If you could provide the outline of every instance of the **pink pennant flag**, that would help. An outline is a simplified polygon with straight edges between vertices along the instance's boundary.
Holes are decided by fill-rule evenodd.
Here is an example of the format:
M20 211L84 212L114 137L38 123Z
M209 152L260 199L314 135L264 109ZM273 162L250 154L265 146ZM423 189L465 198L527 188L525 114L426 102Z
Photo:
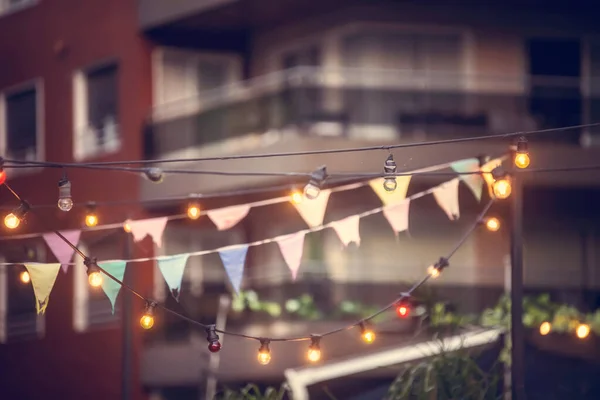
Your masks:
M295 280L300 266L303 252L305 233L301 231L293 234L284 236L278 239L277 240L281 253L289 268L292 274L293 279Z
M408 230L409 222L409 209L410 201L406 199L404 202L385 207L383 210L383 214L386 218L390 224L392 228L396 234Z
M250 210L251 206L248 204L242 204L244 205L239 205L221 208L207 211L207 215L216 226L219 231L227 230L233 227L239 223L242 219L246 217Z
M146 236L150 235L158 247L162 247L162 238L164 230L166 226L167 221L167 217L158 217L160 218L155 218L139 220L135 221L130 221L130 226L133 237L136 242L143 240Z
M460 217L459 198L459 177L444 183L437 187L433 193L435 200L440 207L447 215L450 220L456 220Z
M331 227L332 226L339 237L344 246L348 246L350 242L355 242L357 246L360 246L360 241L361 241L359 229L359 225L360 219L358 215L354 215L331 223Z
M74 251L66 242L55 233L45 233L43 237L47 245L51 250L57 260L61 265L63 272L67 272L70 263L73 255ZM70 242L74 245L77 245L79 241L81 232L80 230L70 230L68 231L60 231L61 234Z
M323 224L324 217L331 191L331 190L321 190L317 198L311 199L304 198L303 201L297 204L293 203L296 209L308 226L312 228L320 226Z

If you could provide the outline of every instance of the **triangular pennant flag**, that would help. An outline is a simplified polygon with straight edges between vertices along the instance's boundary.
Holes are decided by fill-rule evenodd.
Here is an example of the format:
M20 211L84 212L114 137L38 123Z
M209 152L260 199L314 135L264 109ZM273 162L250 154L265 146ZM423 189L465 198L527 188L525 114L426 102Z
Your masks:
M489 161L480 168L483 178L487 184L490 197L494 198L492 186L494 182L494 179L491 173L491 171L502 164L502 158Z
M248 249L248 245L243 245L241 246L218 251L228 276L235 292L238 294L240 289L243 275L246 257Z
M331 191L332 190L322 190L316 199L310 199L304 198L299 204L293 203L296 209L308 226L312 228L317 227L323 224L324 217Z
M24 265L28 272L30 277L36 299L36 309L38 314L43 314L48 304L50 293L55 283L61 264L59 263L26 263Z
M295 280L300 266L303 252L305 234L304 230L293 234L280 237L276 240L285 261L292 274L293 279Z
M115 305L121 286L120 284L116 282L101 271L103 277L102 284L102 288L111 303L112 309L113 315L115 311ZM101 262L97 265L103 270L117 279L122 282L124 275L127 262L123 260L117 260L113 261L109 261Z
M440 207L447 215L450 220L456 220L460 217L459 198L459 194L458 190L459 184L459 177L438 186L433 192L434 197L437 203Z
M207 211L207 215L216 226L219 231L227 230L239 223L242 219L246 217L251 207L249 204L242 204L244 205L239 205L221 208Z
M134 221L130 221L129 224L133 237L136 242L144 239L147 235L151 236L154 242L158 247L162 247L162 239L163 233L167 223L168 219L167 217L161 217L157 218L154 218Z
M67 272L71 259L74 253L74 249L71 247L61 238L57 234L52 232L43 234L43 237L46 243L58 261L62 266L63 272ZM74 245L77 245L79 241L81 232L80 230L70 230L68 231L60 231L61 234L70 242Z
M159 257L157 260L157 265L163 276L174 298L178 301L180 292L180 289L187 261L189 257L189 253L180 254L171 256Z
M354 215L331 223L331 225L334 229L339 237L344 246L348 246L350 242L355 242L357 246L360 246L360 241L361 241L359 229L360 218L358 215Z
M378 178L370 180L369 184L374 191L380 199L384 205L388 205L395 204L399 203L405 200L409 184L411 179L411 175L406 175L402 176L397 176L396 178L397 186L395 190L391 192L386 191L383 185L385 178Z
M392 228L396 234L408 230L409 222L409 209L410 201L406 199L404 202L385 207L383 210L383 214L390 224Z
M484 180L479 173L480 169L479 160L475 158L461 160L451 164L451 168L456 172L463 175L458 176L468 187L478 201L481 201ZM469 173L471 174L464 174Z

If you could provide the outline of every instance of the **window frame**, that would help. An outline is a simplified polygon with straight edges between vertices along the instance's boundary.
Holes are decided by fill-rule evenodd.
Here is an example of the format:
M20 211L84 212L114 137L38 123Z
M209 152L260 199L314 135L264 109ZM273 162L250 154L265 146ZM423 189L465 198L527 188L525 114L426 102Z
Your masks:
M7 97L30 90L35 90L35 100L36 108L35 112L36 124L36 145L35 152L36 156L34 161L41 162L45 161L45 139L44 84L42 78L34 78L6 88L0 91L0 154L8 154L8 128ZM18 168L9 170L9 174L14 176L31 174L39 172L45 168Z
M117 58L109 58L83 67L78 69L73 73L72 80L73 114L72 112L73 124L73 146L72 153L75 161L81 161L95 159L118 153L123 149L123 136L121 130L121 119L122 115L121 110L122 106L121 99L121 64ZM100 146L96 144L94 151L86 150L83 141L85 136L90 126L89 123L88 106L89 102L88 93L88 84L89 74L94 71L108 66L115 66L117 69L117 88L116 92L117 100L117 111L116 126L119 143L115 149L106 148L106 146Z

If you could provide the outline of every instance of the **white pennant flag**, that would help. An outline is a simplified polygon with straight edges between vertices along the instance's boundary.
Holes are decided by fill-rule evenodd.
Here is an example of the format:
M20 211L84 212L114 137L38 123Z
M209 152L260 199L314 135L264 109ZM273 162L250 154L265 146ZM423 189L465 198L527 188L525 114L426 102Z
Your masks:
M408 230L409 222L409 210L410 200L406 199L404 202L385 207L383 210L383 214L390 224L392 228L396 234Z
M239 223L242 219L246 217L250 210L251 206L248 204L244 204L240 205L232 206L207 211L207 215L216 226L219 231L227 230L233 227Z
M459 198L459 177L444 183L437 187L433 193L435 200L440 207L447 215L450 220L456 220L460 217Z
M354 215L331 223L331 227L334 229L344 246L348 246L351 242L355 242L357 246L360 246L360 241L361 241L359 229L360 218L358 215Z
M279 247L283 257L291 272L294 280L296 279L301 262L304 244L305 232L301 231L290 235L283 236L277 239L277 243Z
M133 237L136 242L143 240L147 235L151 236L154 242L158 247L162 247L162 239L163 233L167 223L168 219L167 217L161 217L155 218L141 220L131 221L129 223Z
M308 226L312 228L320 226L323 224L324 217L331 191L330 189L321 191L317 198L311 199L304 198L299 204L293 203L296 209Z

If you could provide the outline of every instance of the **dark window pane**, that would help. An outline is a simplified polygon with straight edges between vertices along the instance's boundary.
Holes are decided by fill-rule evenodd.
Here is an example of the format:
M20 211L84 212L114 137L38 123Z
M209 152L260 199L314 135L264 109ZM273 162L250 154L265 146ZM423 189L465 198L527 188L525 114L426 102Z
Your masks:
M15 157L21 158L27 150L35 149L36 145L37 122L36 117L36 92L34 88L28 90L8 95L6 99L6 107L8 151Z
M95 128L103 128L106 119L117 120L118 112L118 67L115 65L110 65L90 71L87 76L88 106L88 114L89 124Z

